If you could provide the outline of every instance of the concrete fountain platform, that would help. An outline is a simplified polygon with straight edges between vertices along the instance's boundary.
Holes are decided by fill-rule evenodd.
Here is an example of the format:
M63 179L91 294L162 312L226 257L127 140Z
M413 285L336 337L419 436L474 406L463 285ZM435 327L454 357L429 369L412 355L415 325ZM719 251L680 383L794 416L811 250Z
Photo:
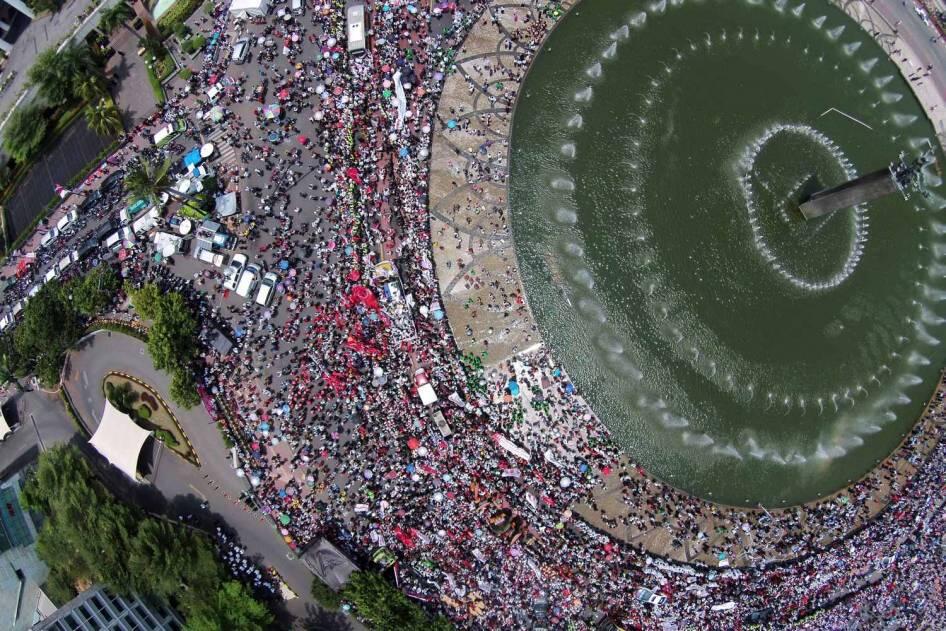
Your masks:
M434 259L445 309L460 350L481 356L486 370L508 371L513 359L535 357L545 352L520 279L507 205L509 141L513 112L521 83L534 56L557 22L547 12L555 6L569 12L578 0L556 3L545 0L523 0L490 5L470 30L455 59L456 70L447 76L438 107L432 140L429 204ZM767 511L721 505L690 497L667 503L668 495L681 496L669 485L645 476L628 457L622 457L609 475L602 475L589 500L572 506L573 511L599 532L649 553L682 562L721 566L720 552L725 550L724 565L743 566L794 558L806 550L783 543L787 537L806 537L822 546L849 534L827 526L837 513L862 504L854 524L855 529L879 514L903 488L939 440L943 426L930 414L943 387L942 380L921 422L914 429L911 446L904 443L862 479L870 489L870 498L856 497L852 486L802 506ZM946 92L908 82L943 140L946 129ZM833 2L852 16L866 31L881 40L891 35L884 18L862 3L837 1ZM622 474L647 489L637 502L627 502L622 493ZM525 401L525 426L548 422ZM893 59L906 77L912 68L897 55Z

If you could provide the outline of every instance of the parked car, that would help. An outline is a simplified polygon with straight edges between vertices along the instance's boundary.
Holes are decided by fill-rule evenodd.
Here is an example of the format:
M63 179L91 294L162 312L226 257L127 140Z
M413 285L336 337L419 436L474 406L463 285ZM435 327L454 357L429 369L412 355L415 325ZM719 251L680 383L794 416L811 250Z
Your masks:
M251 264L246 266L240 278L236 288L236 293L245 298L249 297L256 287L259 281L260 273L259 267L254 264Z
M260 284L256 299L256 303L264 307L269 305L272 300L276 285L278 282L278 277L274 272L270 272L265 274Z
M239 253L234 255L230 263L225 271L225 277L223 285L226 289L235 290L248 259L245 255Z
M241 64L245 62L249 53L250 43L249 38L242 38L237 40L234 44L231 60L237 64Z

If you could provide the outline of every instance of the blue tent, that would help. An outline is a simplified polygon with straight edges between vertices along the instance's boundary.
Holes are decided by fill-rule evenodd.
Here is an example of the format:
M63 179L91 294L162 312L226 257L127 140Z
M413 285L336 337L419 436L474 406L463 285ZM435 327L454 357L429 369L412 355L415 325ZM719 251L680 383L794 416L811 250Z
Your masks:
M193 167L200 164L201 160L200 152L198 148L194 148L186 154L183 159L185 167L189 170Z

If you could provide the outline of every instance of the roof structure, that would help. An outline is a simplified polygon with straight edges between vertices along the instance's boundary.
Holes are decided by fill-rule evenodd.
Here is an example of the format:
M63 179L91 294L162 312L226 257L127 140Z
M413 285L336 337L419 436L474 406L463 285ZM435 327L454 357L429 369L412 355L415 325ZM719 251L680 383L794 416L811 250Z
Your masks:
M334 591L338 591L347 582L350 575L359 568L351 561L337 548L322 537L317 544L309 548L301 557L307 568Z
M119 411L106 400L102 417L98 427L90 440L90 444L113 465L119 469L137 483L137 463L142 447L149 436L150 432L140 427L126 414Z

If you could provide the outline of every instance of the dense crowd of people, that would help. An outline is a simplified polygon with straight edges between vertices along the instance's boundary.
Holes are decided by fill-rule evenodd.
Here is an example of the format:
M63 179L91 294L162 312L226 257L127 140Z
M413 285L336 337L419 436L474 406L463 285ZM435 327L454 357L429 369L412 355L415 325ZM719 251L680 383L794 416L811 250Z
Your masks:
M303 15L235 22L223 2L212 15L191 20L215 45L193 76L152 119L132 130L113 167L132 159L159 160L173 151L149 148L153 125L185 117L195 130L225 129L223 140L235 150L230 162L215 164L223 185L240 193L243 208L233 229L241 237L237 248L282 276L273 305L233 299L218 270L155 263L144 241L129 249L119 264L134 284L154 280L188 295L205 325L228 331L236 345L226 355L207 348L201 387L205 405L233 440L256 503L297 551L325 536L363 564L381 569L397 559L399 584L410 596L442 610L464 628L526 628L535 623L561 628L606 614L621 626L735 628L744 621L766 621L808 629L937 627L946 622L942 597L946 476L943 387L928 414L889 461L845 493L846 500L769 513L715 507L660 484L624 458L548 351L541 349L489 370L459 352L440 305L427 210L430 141L438 120L437 98L467 32L490 9L488 2L418 4L402 0L368 3L369 48L359 56L345 49L345 5L339 0L315 0ZM664 527L679 541L711 517L730 534L702 551L735 559L745 547L743 532L752 532L757 547L792 562L728 568L674 563L608 535L611 526L636 533ZM571 509L582 502L596 508L595 490L617 477L628 511L603 517L604 529L592 528ZM275 587L220 530L219 549L235 574L266 590ZM517 35L524 51L536 51L554 20L551 13L536 11ZM108 192L83 209L83 226L115 214L122 195ZM232 64L227 49L238 37L250 37L253 52L247 65ZM438 401L426 406L419 398L417 370L433 385ZM24 296L37 276L25 272L8 300ZM890 504L868 523L875 494L881 492ZM636 599L642 586L665 598L656 606ZM510 77L524 73L531 55L522 52ZM511 109L515 93L494 97L494 105ZM894 467L905 460L917 471L910 480ZM221 122L207 122L214 106L225 110ZM41 253L36 270L58 257ZM205 95L213 85L221 89L213 101ZM64 241L45 248L51 253L68 246ZM510 380L525 394L511 397Z

